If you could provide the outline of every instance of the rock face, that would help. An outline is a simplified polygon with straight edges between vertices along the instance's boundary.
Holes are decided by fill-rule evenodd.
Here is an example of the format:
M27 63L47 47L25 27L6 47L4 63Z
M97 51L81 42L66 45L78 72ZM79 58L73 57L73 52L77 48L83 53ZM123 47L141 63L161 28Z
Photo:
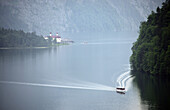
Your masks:
M116 31L121 31L138 30L139 25L141 21L146 20L146 17L150 14L152 10L155 10L157 6L161 6L161 3L165 0L107 0L0 0L0 27L10 28L17 29L21 29L25 31L35 31L39 34L44 35L48 34L48 32L76 32L83 32Z

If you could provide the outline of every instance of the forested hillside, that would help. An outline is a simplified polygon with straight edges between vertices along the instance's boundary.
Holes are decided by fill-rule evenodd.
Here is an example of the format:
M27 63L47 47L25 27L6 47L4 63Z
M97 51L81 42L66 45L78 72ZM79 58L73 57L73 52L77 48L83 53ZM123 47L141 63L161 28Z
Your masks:
M151 12L153 13L149 15L147 21L141 23L140 28L139 36L137 40L134 44L132 48L133 53L130 59L131 64L133 69L138 71L152 74L157 75L170 75L170 0L166 0L166 2L162 3L162 8L157 8L156 12Z
M0 31L0 47L35 47L48 46L47 40L46 42L42 36L35 35L37 34L35 32L31 33L26 33L20 30L20 31L9 29L5 29L1 28Z

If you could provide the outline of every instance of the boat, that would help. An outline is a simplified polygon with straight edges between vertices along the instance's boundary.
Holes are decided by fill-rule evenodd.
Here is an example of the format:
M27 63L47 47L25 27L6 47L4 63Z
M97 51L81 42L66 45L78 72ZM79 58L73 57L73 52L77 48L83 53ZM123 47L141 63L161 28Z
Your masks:
M125 90L125 88L123 87L118 87L115 89L120 90Z
M117 87L116 90L116 92L121 94L125 94L125 88L123 87Z

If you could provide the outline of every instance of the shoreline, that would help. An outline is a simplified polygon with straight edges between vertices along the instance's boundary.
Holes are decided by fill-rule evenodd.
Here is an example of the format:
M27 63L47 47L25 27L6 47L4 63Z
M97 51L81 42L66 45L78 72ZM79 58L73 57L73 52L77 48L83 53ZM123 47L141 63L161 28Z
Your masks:
M55 45L48 46L38 47L0 47L0 50L4 50L13 49L42 49L49 48L56 47L64 45L70 45L68 44L57 44Z
M38 49L51 48L49 47L0 47L0 50L4 50L13 49Z

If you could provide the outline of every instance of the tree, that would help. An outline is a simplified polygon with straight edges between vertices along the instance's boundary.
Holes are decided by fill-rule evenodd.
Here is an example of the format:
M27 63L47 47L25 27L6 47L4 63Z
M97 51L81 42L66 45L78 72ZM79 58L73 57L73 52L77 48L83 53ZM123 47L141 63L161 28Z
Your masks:
M161 10L158 6L156 13L152 11L152 13L148 16L148 20L145 22L141 22L139 36L137 40L133 45L132 50L133 52L130 59L131 64L133 69L142 72L144 72L156 75L170 75L170 30L170 0L166 0L166 2L164 2L162 7Z

